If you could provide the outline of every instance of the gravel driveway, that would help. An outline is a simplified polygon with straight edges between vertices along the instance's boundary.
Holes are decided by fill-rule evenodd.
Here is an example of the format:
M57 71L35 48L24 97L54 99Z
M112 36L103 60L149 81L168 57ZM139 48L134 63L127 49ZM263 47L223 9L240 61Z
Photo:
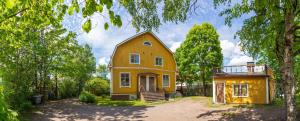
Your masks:
M231 106L227 106L211 107L206 105L208 104L203 102L194 100L190 98L184 98L178 101L152 106L137 107L131 106L118 107L104 106L100 106L88 104L83 104L79 102L75 99L67 99L49 103L45 105L39 106L39 110L34 112L31 115L29 120L38 121L84 121L107 120L137 120L160 121L196 121L217 120L282 120L282 116L283 114L282 109L267 109L261 108L257 109L239 108L235 108Z

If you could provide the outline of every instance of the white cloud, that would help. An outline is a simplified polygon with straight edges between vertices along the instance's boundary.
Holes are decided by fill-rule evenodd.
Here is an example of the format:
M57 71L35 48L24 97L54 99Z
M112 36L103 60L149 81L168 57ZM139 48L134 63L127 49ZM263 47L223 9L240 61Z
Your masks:
M222 51L224 58L231 58L232 56L233 54L234 56L234 52L235 48L234 50L235 46L234 43L233 43L228 40L221 40L220 44L222 49Z
M106 64L107 66L109 59L106 57L101 57L98 62L98 64Z
M237 44L239 43L234 44L234 43L228 40L221 40L221 43L222 53L224 57L224 59L228 59L229 60L228 64L225 65L245 65L247 61L248 62L253 61L253 58L246 55L241 51L241 47Z
M172 44L170 48L171 51L174 52L175 52L177 48L179 48L182 42L176 42L172 43Z
M253 60L253 58L245 55L241 56L239 56L233 57L230 61L228 65L244 65L248 62L254 61Z

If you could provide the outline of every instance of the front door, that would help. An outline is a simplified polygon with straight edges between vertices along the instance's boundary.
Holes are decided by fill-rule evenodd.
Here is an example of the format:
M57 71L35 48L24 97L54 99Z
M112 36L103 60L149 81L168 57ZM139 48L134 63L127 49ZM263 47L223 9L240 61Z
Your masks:
M224 90L225 86L224 88L224 83L216 83L216 101L219 103L224 103Z
M139 78L139 85L140 91L149 91L154 92L156 91L156 87L155 84L156 86L156 81L154 76L146 75L141 75Z

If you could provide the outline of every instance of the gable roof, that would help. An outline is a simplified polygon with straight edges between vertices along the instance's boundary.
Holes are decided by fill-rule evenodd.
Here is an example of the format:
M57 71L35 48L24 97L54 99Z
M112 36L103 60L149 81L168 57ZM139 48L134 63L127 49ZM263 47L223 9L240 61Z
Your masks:
M129 38L128 38L125 40L116 45L114 49L112 56L111 54L109 65L108 65L109 67L112 66L111 63L116 51L118 47L127 42L128 42L141 35L148 33L155 37L155 39L159 41L172 55L175 62L176 63L175 59L173 55L174 53L160 40L153 32L149 31L146 31L139 33Z

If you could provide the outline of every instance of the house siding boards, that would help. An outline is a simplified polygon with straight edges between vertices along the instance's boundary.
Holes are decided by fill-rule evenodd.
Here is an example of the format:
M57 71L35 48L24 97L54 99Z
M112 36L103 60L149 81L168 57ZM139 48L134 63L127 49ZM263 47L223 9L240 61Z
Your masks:
M227 78L221 78L215 79L215 82L225 82L225 86L226 90L225 93L225 97L226 103L246 103L265 104L266 102L266 94L265 81L265 77L254 77L256 78L250 77L229 77ZM239 97L233 96L233 85L236 84L248 84L248 96L246 97Z
M112 56L110 63L110 67L112 75L112 84L111 84L113 92L112 91L111 95L126 95L128 94L137 95L139 86L138 87L139 80L138 82L139 77L138 74L145 73L152 73L156 75L157 84L158 88L162 89L162 74L166 74L170 75L170 87L165 87L163 88L166 92L171 93L175 91L175 83L176 63L173 57L173 53L159 40L157 38L153 33L149 32L145 32L136 36L116 46L115 50ZM120 72L130 72L131 86L129 87L120 87ZM140 57L139 64L130 64L129 60L130 58L130 53L138 53ZM155 65L155 57L163 57L163 65L159 66ZM147 41L151 43L151 46L145 46L143 42Z
M165 74L169 74L170 76L170 87L164 87L165 91L169 92L170 93L174 92L175 88L176 87L171 85L175 85L175 76L174 72L159 71L155 71L146 69L114 69L113 71L113 75L118 75L122 72L130 72L131 83L131 87L120 87L120 77L118 76L114 76L113 86L114 90L113 94L136 94L138 86L138 74L141 73L154 73L158 74L157 79L158 85L157 83L158 88L161 88L162 90L162 75Z
M166 70L176 70L176 64L174 60L173 59L173 55L152 35L150 33L146 33L136 37L131 40L119 45L114 54L112 63L113 67L141 67L156 68L160 68ZM140 55L140 64L132 64L128 63L129 61L129 53L139 53ZM163 61L163 66L155 66L155 62L154 60L156 56L160 56L164 58ZM152 46L143 46L144 40L146 40L152 43Z

